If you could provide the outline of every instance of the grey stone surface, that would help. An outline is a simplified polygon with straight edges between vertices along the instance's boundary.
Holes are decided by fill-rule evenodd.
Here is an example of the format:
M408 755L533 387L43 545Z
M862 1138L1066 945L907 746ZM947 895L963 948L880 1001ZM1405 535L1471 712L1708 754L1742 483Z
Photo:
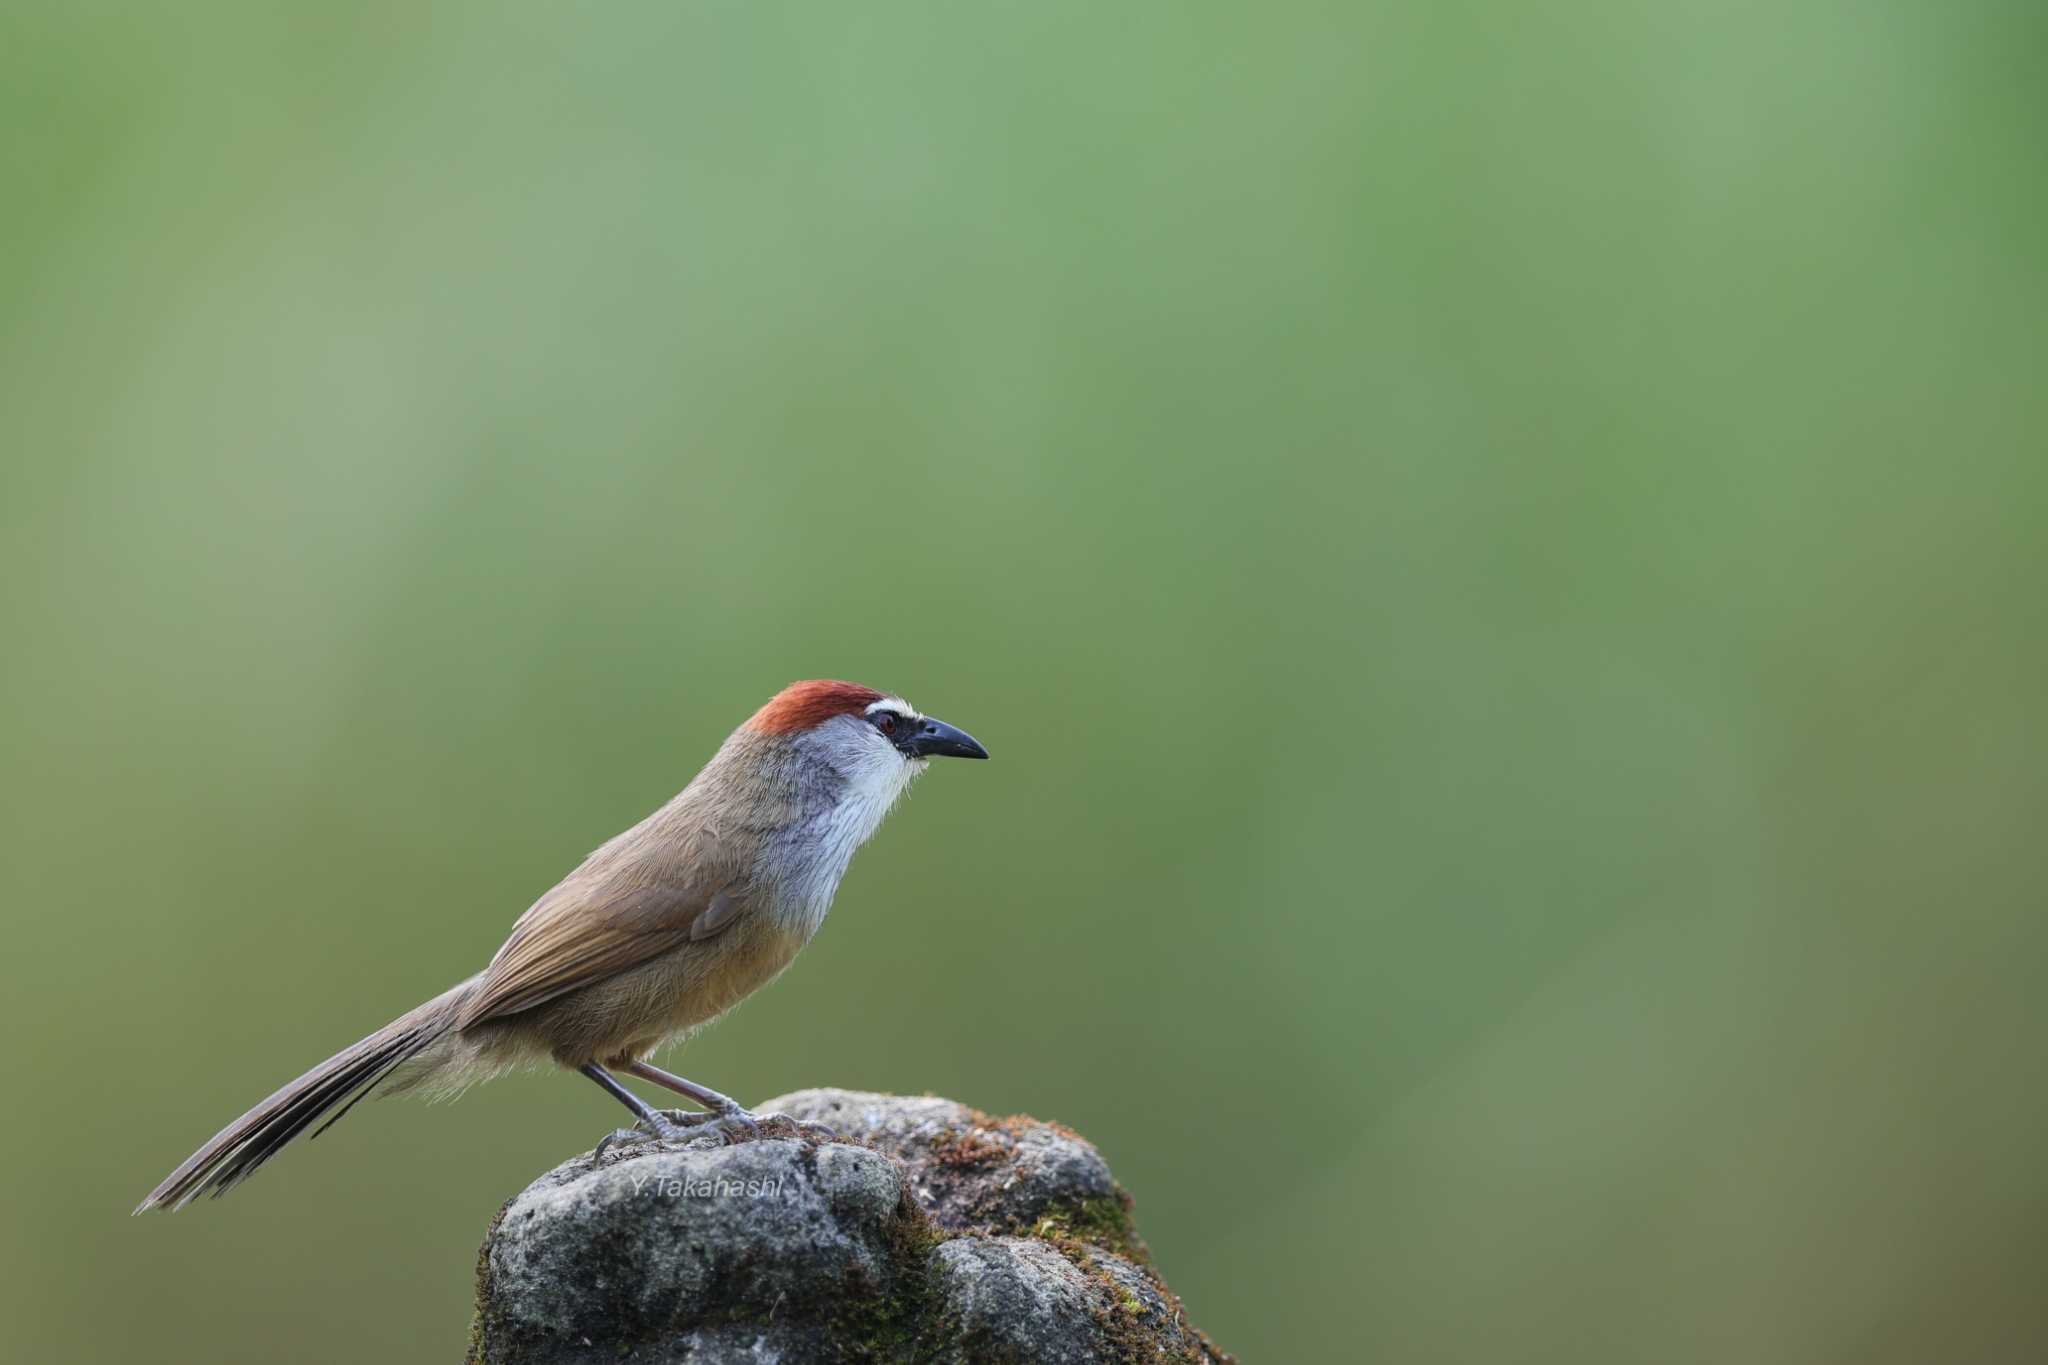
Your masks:
M1107 1163L1091 1143L1064 1127L1026 1118L995 1119L948 1099L904 1097L831 1089L797 1091L767 1103L766 1109L826 1125L900 1158L918 1201L943 1229L994 1228L1026 1233L1047 1214L1073 1213L1089 1205L1122 1198Z
M1104 1359L1205 1360L1205 1343L1184 1324L1178 1303L1137 1266L1111 1253L1093 1250L1080 1255L1031 1238L968 1238L949 1239L932 1252L932 1271L942 1312L953 1328L950 1338L938 1350L938 1358L950 1362L1007 1362L1079 1365Z
M1228 1360L1188 1324L1131 1226L1128 1201L1095 1148L1069 1130L1027 1119L994 1119L946 1100L811 1089L761 1107L832 1126L842 1138L822 1143L780 1123L737 1145L645 1143L565 1161L512 1199L494 1223L480 1257L470 1361L515 1365L567 1362L1047 1362Z

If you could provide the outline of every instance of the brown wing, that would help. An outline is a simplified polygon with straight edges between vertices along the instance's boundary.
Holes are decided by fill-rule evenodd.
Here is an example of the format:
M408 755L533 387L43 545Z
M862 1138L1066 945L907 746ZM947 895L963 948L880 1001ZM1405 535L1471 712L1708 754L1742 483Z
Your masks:
M479 988L463 1009L460 1026L527 1010L567 992L611 976L726 927L740 903L733 876L716 856L695 858L691 869L656 868L630 857L599 866L597 857L546 894L522 916L486 971Z

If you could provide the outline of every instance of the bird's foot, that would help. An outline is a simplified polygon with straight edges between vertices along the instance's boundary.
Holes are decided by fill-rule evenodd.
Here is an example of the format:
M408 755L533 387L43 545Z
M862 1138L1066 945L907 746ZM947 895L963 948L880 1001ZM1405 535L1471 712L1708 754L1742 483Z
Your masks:
M834 1140L838 1135L826 1125L781 1114L750 1111L732 1100L710 1113L687 1111L660 1111L664 1117L688 1125L690 1138L706 1135L718 1135L724 1143L751 1141L764 1137L796 1136L815 1142Z
M834 1140L840 1135L824 1124L776 1113L754 1113L734 1102L716 1111L655 1110L651 1121L642 1118L634 1127L615 1130L600 1141L592 1155L593 1162L602 1158L606 1150L652 1143L691 1143L710 1136L723 1145L752 1141L765 1136L797 1136L815 1143Z
M633 1127L614 1130L598 1143L592 1154L593 1161L600 1159L607 1150L617 1147L636 1146L647 1143L685 1143L700 1135L696 1128L716 1116L710 1114L680 1111L652 1111L649 1117L638 1120Z
M721 1115L722 1120L744 1131L747 1140L762 1137L799 1137L815 1143L838 1140L836 1131L824 1124L779 1113L747 1111L734 1106L734 1110Z
M722 1145L754 1140L761 1136L761 1118L734 1101L728 1100L711 1112L659 1111L663 1116L687 1127L687 1137L692 1140L706 1136L716 1136Z

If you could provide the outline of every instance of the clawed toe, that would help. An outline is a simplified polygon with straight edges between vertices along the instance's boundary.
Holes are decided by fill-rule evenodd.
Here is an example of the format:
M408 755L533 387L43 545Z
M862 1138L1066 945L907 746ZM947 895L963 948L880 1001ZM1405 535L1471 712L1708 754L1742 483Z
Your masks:
M760 1126L754 1114L736 1106L732 1109L715 1115L704 1115L705 1122L697 1129L698 1133L716 1134L725 1145L750 1140L760 1137Z
M755 1113L736 1105L719 1112L657 1110L634 1127L615 1130L600 1141L592 1154L593 1161L601 1159L608 1150L651 1143L691 1143L704 1138L715 1138L722 1146L753 1141L766 1135L797 1136L813 1142L835 1141L840 1135L825 1124L777 1113Z
M634 1127L614 1130L599 1142L592 1154L593 1160L601 1158L607 1150L617 1147L635 1146L648 1143L686 1142L702 1134L701 1125L714 1117L705 1113L681 1111L653 1111L649 1116L638 1121Z
M621 1128L613 1131L600 1140L592 1152L591 1157L594 1163L600 1161L607 1151L615 1147L633 1146L653 1140L651 1135L644 1130L636 1128Z

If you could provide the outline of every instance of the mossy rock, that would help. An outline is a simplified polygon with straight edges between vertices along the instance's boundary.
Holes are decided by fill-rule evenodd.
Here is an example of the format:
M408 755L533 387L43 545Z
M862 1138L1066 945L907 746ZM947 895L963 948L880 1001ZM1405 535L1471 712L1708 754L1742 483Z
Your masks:
M554 1365L558 1362L960 1362L1227 1361L1197 1330L1154 1269L1131 1220L1131 1204L1094 1148L1070 1130L1024 1118L995 1119L950 1101L819 1090L770 1101L763 1109L830 1124L843 1138L823 1143L771 1123L757 1139L729 1146L649 1143L564 1162L509 1202L494 1221L478 1260L478 1297L468 1359L476 1365Z

